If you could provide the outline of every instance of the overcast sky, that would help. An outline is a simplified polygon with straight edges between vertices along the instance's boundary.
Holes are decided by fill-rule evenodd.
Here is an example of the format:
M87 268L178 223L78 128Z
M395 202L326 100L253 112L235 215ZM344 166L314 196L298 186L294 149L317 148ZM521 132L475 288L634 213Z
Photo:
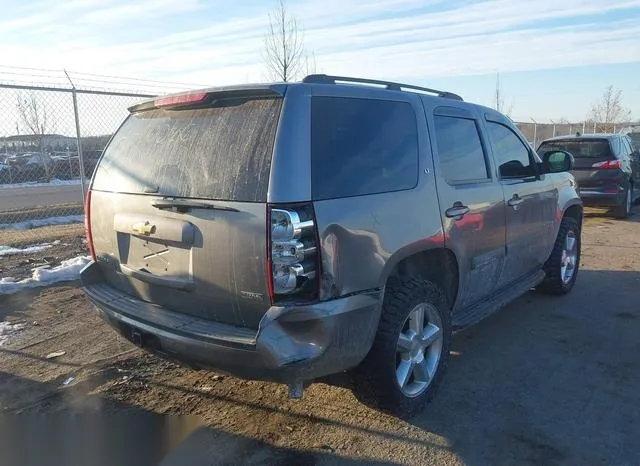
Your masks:
M515 120L567 118L579 122L609 83L623 90L625 101L636 119L640 119L640 0L296 0L287 4L304 29L306 49L314 52L320 72L397 80L455 91L467 100L492 105L496 72L500 72L503 94ZM262 53L269 12L276 1L256 0L215 1L195 0L0 0L0 65L54 69L65 68L82 72L209 85L264 81L266 77Z

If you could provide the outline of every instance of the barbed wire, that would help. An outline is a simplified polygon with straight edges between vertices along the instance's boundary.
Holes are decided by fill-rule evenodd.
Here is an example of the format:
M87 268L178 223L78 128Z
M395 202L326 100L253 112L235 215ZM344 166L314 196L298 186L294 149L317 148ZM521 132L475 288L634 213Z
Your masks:
M67 70L65 75L65 70L43 69L0 65L0 84L26 84L38 86L69 88L70 84L66 74L68 74L78 89L109 91L122 91L157 94L210 86L205 84L155 80L139 78L97 74Z

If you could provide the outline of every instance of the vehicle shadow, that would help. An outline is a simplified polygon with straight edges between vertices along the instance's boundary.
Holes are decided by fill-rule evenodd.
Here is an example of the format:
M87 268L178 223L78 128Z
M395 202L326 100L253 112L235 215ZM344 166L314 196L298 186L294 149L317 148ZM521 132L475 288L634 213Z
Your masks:
M575 289L567 296L553 297L534 292L529 293L479 324L454 335L448 372L434 400L409 421L412 425L447 439L451 449L464 464L589 464L597 460L609 464L640 464L640 452L636 446L640 434L640 347L640 313L637 290L640 285L640 271L603 271L581 270ZM352 389L351 379L343 375L329 378L325 382ZM361 402L376 407L369 398L359 397Z
M625 219L620 219L616 218L612 210L608 210L605 208L585 208L584 217L585 219L602 220L607 220L625 222L640 222L640 205L636 204L637 205L632 205L631 213L629 217Z
M362 398L360 404L342 389L310 386L301 402L286 400L285 390L268 383L245 382L228 376L212 383L213 373L163 368L158 376L141 376L137 384L117 386L108 383L123 376L112 364L88 379L83 386L60 388L61 380L42 384L0 371L0 403L6 413L21 412L28 415L83 413L110 431L122 431L123 441L146 442L132 418L150 416L154 419L169 419L158 412L202 414L209 427L195 426L190 436L165 458L181 465L206 464L376 464L370 460L351 460L341 455L378 457L398 449L413 452L413 459L423 464L447 454L466 464L640 464L640 452L636 447L640 432L640 329L640 308L637 304L640 271L581 270L573 293L559 298L530 292L480 324L454 335L448 372L434 401L407 422L371 410L373 401ZM8 400L4 386L25 393L36 393L37 402L24 405ZM131 357L131 366L117 363L128 374L153 364L155 357ZM301 443L299 448L275 446L273 439L284 435L284 443L306 436L316 438ZM350 376L343 374L320 381L332 385L352 389ZM109 428L109 419L122 413L132 427ZM108 435L99 451L121 449ZM111 458L103 464L130 464L129 458ZM87 396L105 383L112 387ZM294 426L295 433L287 433L286 426ZM361 447L353 447L353 439L359 439ZM315 440L328 448L311 446ZM22 460L11 464L30 464ZM350 444L343 449L338 442Z
M485 321L455 336L449 373L433 403L412 420L413 424L447 438L458 456L467 464L585 464L601 461L610 464L640 464L637 440L640 436L640 347L637 335L640 330L640 308L637 304L640 271L603 271L581 270L572 294L560 298L529 293Z
M44 464L78 466L90 464L98 466L129 465L196 466L211 464L279 465L284 464L307 465L326 464L347 465L394 464L340 457L329 452L298 450L273 446L265 442L205 425L203 420L196 416L177 416L173 414L162 414L129 404L95 395L86 396L90 385L99 385L111 376L105 373L97 379L84 382L82 386L61 389L58 381L47 383L37 382L0 371L0 385L18 387L22 390L39 394L37 401L21 406L11 406L0 396L0 452L0 465L18 465L27 466Z

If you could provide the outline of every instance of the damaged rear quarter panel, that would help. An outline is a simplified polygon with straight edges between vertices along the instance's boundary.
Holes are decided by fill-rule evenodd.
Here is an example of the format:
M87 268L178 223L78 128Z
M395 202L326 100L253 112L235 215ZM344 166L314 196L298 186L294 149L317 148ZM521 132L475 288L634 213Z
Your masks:
M422 102L419 97L410 93L399 93L392 98L386 91L364 87L327 86L313 95L338 97L375 98L396 100L410 104L415 113L418 150L417 182L411 189L341 198L315 201L314 206L319 235L322 261L320 299L325 300L369 290L382 289L395 265L408 256L426 249L443 246L443 231L435 182L430 140Z
M442 228L433 179L429 176L421 179L417 187L412 190L317 202L315 206L320 238L322 259L321 300L384 287L387 278L396 264L411 254L442 245ZM440 240L429 241L432 237Z

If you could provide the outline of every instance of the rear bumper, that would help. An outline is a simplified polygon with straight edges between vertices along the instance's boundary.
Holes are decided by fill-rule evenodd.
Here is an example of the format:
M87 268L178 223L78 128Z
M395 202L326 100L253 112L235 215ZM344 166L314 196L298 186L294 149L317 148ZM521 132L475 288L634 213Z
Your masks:
M595 206L610 207L623 205L625 201L625 188L621 186L617 188L618 192L604 192L604 190L590 189L580 189L580 196L585 206Z
M266 380L287 383L312 379L343 371L359 364L369 351L376 332L380 313L381 291L375 291L304 306L271 307L263 318L258 331L230 326L174 312L153 304L135 299L109 286L103 279L99 266L92 262L81 273L84 291L100 313L101 317L126 338L149 351L194 367L215 369L244 378Z

